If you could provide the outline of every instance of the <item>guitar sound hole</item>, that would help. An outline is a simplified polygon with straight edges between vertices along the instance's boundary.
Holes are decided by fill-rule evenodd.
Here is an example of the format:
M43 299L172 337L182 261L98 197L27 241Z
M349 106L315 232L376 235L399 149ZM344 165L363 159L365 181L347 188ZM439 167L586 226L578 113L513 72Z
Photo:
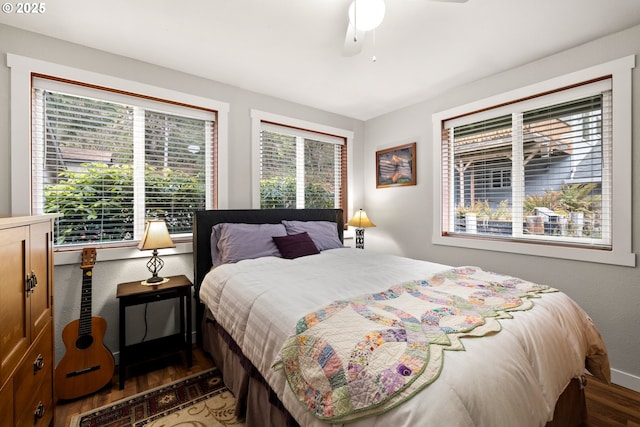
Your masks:
M78 349L83 350L89 348L92 344L94 340L94 338L90 335L84 335L79 337L76 341L76 346Z

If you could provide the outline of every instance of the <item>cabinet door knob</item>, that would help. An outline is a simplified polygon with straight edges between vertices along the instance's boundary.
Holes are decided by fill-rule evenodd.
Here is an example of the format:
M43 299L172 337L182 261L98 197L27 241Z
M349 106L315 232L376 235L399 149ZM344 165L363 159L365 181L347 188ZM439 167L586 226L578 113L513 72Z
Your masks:
M34 374L35 374L40 370L44 368L44 359L42 355L43 354L38 354L38 355L33 363L34 370Z
M34 416L35 422L43 417L44 417L45 412L45 408L44 404L40 401L34 412Z

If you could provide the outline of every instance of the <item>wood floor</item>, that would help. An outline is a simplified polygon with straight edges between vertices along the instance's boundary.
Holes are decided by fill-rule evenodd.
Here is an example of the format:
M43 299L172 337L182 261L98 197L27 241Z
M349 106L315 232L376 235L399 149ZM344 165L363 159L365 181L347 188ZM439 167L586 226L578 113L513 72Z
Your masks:
M54 427L67 427L73 415L106 405L110 403L177 380L213 367L213 361L200 349L194 346L192 367L188 368L183 356L177 355L145 366L143 371L130 370L123 390L119 390L119 384L117 370L111 382L111 386L107 386L101 390L85 398L69 401L58 401L55 410L55 418Z
M213 364L209 357L199 349L194 347L193 367L189 369L180 357L165 360L155 366L147 366L144 372L131 372L122 391L118 389L118 379L116 374L110 386L85 398L66 402L58 402L55 411L55 422L54 427L67 427L72 415L90 410L158 386L172 382L181 378L211 368ZM621 426L640 427L640 393L635 392L615 385L607 385L591 377L587 381L586 394L589 417L587 427L617 427Z
M616 427L621 426L640 427L640 393L615 385L608 385L590 377L587 382L585 390L589 418L587 427Z

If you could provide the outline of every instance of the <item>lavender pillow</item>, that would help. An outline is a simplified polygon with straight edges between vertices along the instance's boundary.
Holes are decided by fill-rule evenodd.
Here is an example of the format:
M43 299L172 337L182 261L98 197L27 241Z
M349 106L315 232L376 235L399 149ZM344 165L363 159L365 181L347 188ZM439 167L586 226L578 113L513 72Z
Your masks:
M221 223L214 226L212 230L211 240L212 256L212 263L213 267L227 263L234 263L244 259L251 259L268 256L281 256L279 251L272 238L274 236L287 236L286 228L281 224L257 224L235 223Z
M290 259L294 259L296 258L320 253L320 252L307 232L296 234L292 234L285 236L275 236L272 238L279 250L283 258Z
M307 232L315 244L318 250L322 251L323 250L343 247L338 234L336 222L324 221L293 221L283 220L282 223L285 227L288 234L298 234L303 232Z

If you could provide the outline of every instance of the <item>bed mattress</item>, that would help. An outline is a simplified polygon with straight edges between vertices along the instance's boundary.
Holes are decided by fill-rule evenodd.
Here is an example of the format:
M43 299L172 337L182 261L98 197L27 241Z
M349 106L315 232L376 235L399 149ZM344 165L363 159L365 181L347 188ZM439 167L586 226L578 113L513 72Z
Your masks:
M609 375L605 346L587 314L563 292L552 292L535 299L531 310L513 312L512 318L499 320L501 331L481 338L463 338L464 351L445 351L441 371L437 379L406 402L380 415L353 421L352 426L404 426L429 425L484 426L542 426L551 420L556 401L570 381L584 375L586 357L593 374L600 377ZM319 254L290 260L276 257L249 259L215 268L205 277L200 290L200 298L217 321L238 345L244 354L259 371L284 405L301 426L327 426L325 422L312 415L298 400L290 388L282 371L273 369L283 344L292 333L300 318L336 300L352 298L363 294L380 291L407 281L425 279L451 268L450 266L348 248L324 250Z

